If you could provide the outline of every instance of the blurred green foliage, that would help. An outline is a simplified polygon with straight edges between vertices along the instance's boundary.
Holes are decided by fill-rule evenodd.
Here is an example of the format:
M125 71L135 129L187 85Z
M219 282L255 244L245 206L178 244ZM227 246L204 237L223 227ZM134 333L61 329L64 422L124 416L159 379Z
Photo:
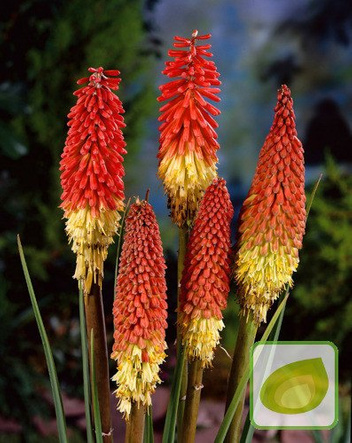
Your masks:
M295 286L292 292L285 317L282 337L292 340L329 340L335 343L340 351L340 374L345 378L350 376L352 365L351 345L352 335L352 300L351 296L352 274L352 175L343 173L340 167L328 156L324 175L316 194L308 220L307 227L300 256L301 260L295 280Z
M147 116L157 107L153 94L154 80L151 67L155 61L155 51L149 40L148 30L150 25L143 20L144 1L140 0L78 0L74 1L54 0L15 0L3 4L0 25L0 169L0 353L2 361L0 368L0 415L14 417L24 425L27 433L31 425L31 416L48 408L41 398L40 391L47 386L45 366L42 351L20 265L16 245L16 233L21 234L29 267L39 299L40 307L48 328L55 354L60 380L66 393L78 395L77 387L81 385L80 348L77 320L78 316L77 285L70 277L74 269L74 257L67 245L61 211L58 207L60 203L59 163L66 136L66 116L75 102L76 80L87 75L87 68L101 66L107 69L120 69L122 80L119 95L125 106L127 127L124 133L129 148L125 164L126 171L135 161ZM113 277L108 271L107 280L111 294ZM106 299L111 302L112 294Z

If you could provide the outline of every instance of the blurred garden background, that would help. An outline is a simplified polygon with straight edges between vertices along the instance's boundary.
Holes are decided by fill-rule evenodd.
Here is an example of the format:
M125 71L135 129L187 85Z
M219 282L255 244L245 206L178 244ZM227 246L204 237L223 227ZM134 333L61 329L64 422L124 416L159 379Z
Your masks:
M352 3L345 0L33 0L1 2L0 41L0 418L0 442L7 432L16 436L13 441L36 441L37 436L51 434L46 425L53 417L45 362L16 247L16 234L20 233L42 313L51 339L67 408L71 408L70 425L79 430L77 411L82 393L77 282L72 279L75 258L66 241L60 203L59 162L67 131L67 114L75 100L76 80L85 76L89 66L120 70L122 79L119 95L125 106L127 153L125 160L127 197L144 196L147 188L158 217L168 265L170 320L168 339L171 357L166 364L163 376L165 390L169 382L175 334L173 327L175 309L177 230L169 219L162 187L156 176L158 141L158 86L166 81L161 74L174 35L189 36L194 29L212 34L212 51L222 80L219 125L219 174L226 179L237 214L251 182L259 151L272 122L277 88L284 82L291 88L294 100L298 133L306 152L306 178L308 195L322 172L323 176L310 214L299 267L280 337L287 340L330 340L339 347L341 398L347 404L350 391L352 324ZM215 369L207 372L204 397L221 399L225 395L228 358L220 349ZM104 296L108 333L111 344L113 285L116 246L111 246L106 269ZM235 296L231 293L222 344L230 353L235 342L237 311ZM73 430L72 441L81 441L79 432Z

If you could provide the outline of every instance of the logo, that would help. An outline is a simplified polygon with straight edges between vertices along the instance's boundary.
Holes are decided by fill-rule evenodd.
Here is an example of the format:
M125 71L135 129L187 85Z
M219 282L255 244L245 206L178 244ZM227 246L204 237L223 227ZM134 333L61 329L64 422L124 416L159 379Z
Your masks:
M252 347L251 358L251 390L250 415L253 426L259 429L330 429L336 425L338 414L337 347L329 342L268 342L264 344L258 342Z

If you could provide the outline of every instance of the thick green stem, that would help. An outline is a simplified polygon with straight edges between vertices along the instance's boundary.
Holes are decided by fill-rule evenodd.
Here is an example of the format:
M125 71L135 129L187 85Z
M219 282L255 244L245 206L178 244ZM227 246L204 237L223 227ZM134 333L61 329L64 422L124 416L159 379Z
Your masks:
M180 441L183 443L193 443L195 440L198 412L201 395L203 372L202 364L201 360L197 359L190 363L188 378L188 385L187 389L186 400L183 423L181 437Z
M112 430L111 421L110 398L110 384L107 345L105 324L105 320L101 288L98 284L93 283L89 294L85 294L84 299L85 304L86 326L89 344L91 341L91 332L93 329L94 339L94 346L95 368L97 389L103 436L104 443L112 443Z
M182 345L182 340L179 319L180 294L181 286L181 282L185 259L187 247L188 237L188 229L185 225L184 227L179 228L179 244L178 257L177 280L178 284L177 293L177 358L179 358ZM181 388L177 416L177 429L181 433L184 411L186 394L187 390L187 373L188 369L187 362L187 358L185 360L182 372Z
M246 317L241 315L236 345L234 351L232 365L228 384L226 408L225 413L230 404L239 383L245 372L248 367L250 355L250 349L254 342L258 326L254 321L252 314L251 313ZM237 443L240 441L242 418L245 396L245 391L236 410L225 440L228 443Z
M126 424L126 428L125 443L143 443L145 420L145 408L143 405L139 405L135 402L132 402L131 411L129 419Z

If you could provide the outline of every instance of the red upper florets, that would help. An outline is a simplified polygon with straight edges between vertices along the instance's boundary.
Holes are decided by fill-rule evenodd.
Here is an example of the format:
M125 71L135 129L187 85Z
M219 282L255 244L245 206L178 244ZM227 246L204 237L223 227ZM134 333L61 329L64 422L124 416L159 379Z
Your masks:
M226 186L225 179L215 179L212 184L208 187L202 200L188 244L184 270L181 283L181 312L184 316L183 322L189 324L185 317L194 318L207 318L214 317L218 319L222 318L221 311L226 307L230 281L230 260L231 236L230 225L234 212Z
M126 230L120 262L116 291L116 297L113 308L115 331L114 335L115 341L113 351L124 351L131 344L136 345L142 349L146 349L146 341L150 340L156 346L161 348L163 344L167 325L166 320L167 315L165 269L166 269L159 229L152 207L149 203L144 201L135 203L131 206L126 222ZM142 354L143 358L147 359L148 355Z
M188 48L184 50L170 50L168 54L176 60L165 62L166 68L162 73L171 78L180 77L180 79L169 82L159 88L163 94L157 100L161 101L170 100L160 108L161 115L158 119L163 122L160 127L160 150L157 158L162 159L165 154L165 149L172 149L179 154L185 154L185 143L190 142L190 149L198 151L202 158L210 157L214 162L215 152L219 146L216 140L217 136L215 129L218 125L211 115L217 116L221 112L205 100L210 99L218 102L220 98L216 95L221 90L215 86L222 84L218 79L219 75L214 62L206 59L213 56L207 50L212 46L208 44L197 45L198 40L206 40L210 38L210 34L198 36L198 31L194 31L191 39L176 36L174 44L175 48Z
M304 184L304 168L303 147L297 136L291 91L287 86L283 85L278 92L278 97L273 124L261 150L255 175L247 199L244 203L240 216L242 223L240 227L241 237L241 242L248 241L247 248L267 242L272 242L272 248L276 251L280 243L288 247L288 242L293 241L295 248L301 248L305 227L306 218Z
M93 216L96 216L101 208L116 210L122 209L122 202L124 198L124 187L122 179L124 172L122 155L126 153L124 140L121 129L125 126L123 118L120 114L124 113L121 101L111 90L117 90L121 79L108 77L120 75L118 70L109 70L105 71L101 68L89 68L90 76L79 80L78 84L89 83L74 93L78 98L76 105L71 108L68 125L69 129L60 165L63 193L61 197L63 202L61 206L65 211L70 211L90 207Z

